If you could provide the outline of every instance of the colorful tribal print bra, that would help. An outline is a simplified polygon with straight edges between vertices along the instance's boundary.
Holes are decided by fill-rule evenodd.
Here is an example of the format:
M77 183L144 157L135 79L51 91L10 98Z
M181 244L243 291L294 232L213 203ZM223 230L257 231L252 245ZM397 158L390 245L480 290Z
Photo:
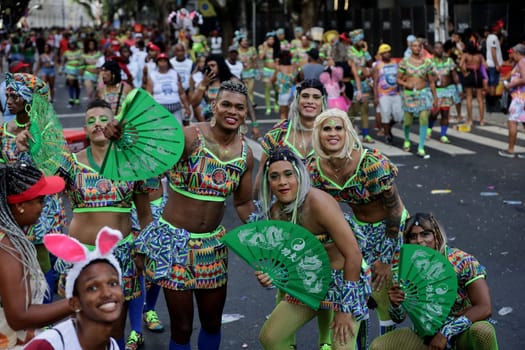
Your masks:
M301 153L292 143L287 140L289 139L290 127L289 120L287 119L280 122L274 126L271 130L266 133L262 142L261 143L263 150L266 155L270 155L275 149L282 148L288 148L298 156L304 163L306 160L309 156L313 156L313 149L305 156L301 154Z
M433 73L433 62L429 59L425 59L421 65L417 66L410 63L409 58L405 58L400 62L399 66L398 71L409 76L419 77L427 81L427 75Z
M8 122L5 122L0 130L1 154L1 158L7 162L23 161L29 164L33 164L31 156L29 152L18 152L16 144L16 135L10 133L7 129Z
M233 192L237 189L241 179L247 168L247 159L248 147L244 141L242 143L242 151L240 157L227 161L222 161L208 149L206 147L204 137L197 126L196 130L199 143L192 153L180 159L173 169L169 171L169 175L170 187L176 192L188 197L195 199L210 201L222 202Z
M78 161L76 153L71 155L67 154L64 158L63 164L59 172L66 180L66 189L69 195L73 212L93 212L98 211L131 212L134 194L139 193L148 193L148 189L144 181L118 181L110 180L101 176L96 170L89 166Z
M368 204L380 198L382 192L391 188L398 171L397 169L386 156L382 155L378 150L372 150L364 149L357 167L354 174L341 186L336 183L324 175L319 163L320 158L316 157L312 157L308 159L307 167L310 173L312 186L320 189L328 193L339 202L344 202L350 205Z

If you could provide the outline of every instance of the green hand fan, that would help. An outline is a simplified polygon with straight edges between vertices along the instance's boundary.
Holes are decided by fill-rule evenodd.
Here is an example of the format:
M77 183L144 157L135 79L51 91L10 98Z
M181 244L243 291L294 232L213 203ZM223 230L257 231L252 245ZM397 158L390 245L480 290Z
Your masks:
M117 117L122 127L122 137L118 140L111 142L100 170L101 175L113 180L142 180L154 177L168 170L178 161L184 150L184 131L174 116L165 108L156 102L150 94L142 89L135 89L128 94L123 103L121 112Z
M443 324L449 314L457 296L458 283L456 273L452 265L445 256L433 249L413 244L405 244L401 247L399 273L399 283L406 296L402 306L411 320L418 335L423 336L433 336Z
M29 140L29 150L35 166L44 172L46 176L54 175L62 164L64 153L68 153L67 143L63 134L63 129L54 109L45 96L35 93L33 97L29 114L30 120L30 125L29 130L32 139Z
M221 241L230 248L253 268L266 273L271 277L275 286L289 294L315 310L319 308L320 303L326 296L331 278L331 272L329 259L325 249L312 233L300 226L289 222L268 220L256 222L240 226L226 234Z

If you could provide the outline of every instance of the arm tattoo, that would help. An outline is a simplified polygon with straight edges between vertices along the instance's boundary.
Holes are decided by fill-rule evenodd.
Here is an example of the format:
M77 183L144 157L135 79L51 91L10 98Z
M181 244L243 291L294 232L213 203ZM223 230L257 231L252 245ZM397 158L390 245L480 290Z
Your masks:
M383 192L383 202L388 212L388 214L385 220L386 226L386 236L389 238L394 238L398 237L401 218L401 213L400 202L395 185L390 190Z

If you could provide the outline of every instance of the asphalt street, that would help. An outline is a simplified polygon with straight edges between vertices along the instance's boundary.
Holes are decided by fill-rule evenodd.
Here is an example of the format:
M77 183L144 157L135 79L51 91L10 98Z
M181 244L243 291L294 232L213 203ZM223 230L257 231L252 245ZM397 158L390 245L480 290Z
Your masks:
M506 147L507 137L502 114L490 114L486 116L487 123L484 127L475 126L470 134L451 129L450 136L451 146L438 143L439 127L435 127L432 141L428 142L427 152L432 156L426 161L400 149L402 142L400 128L395 129L395 147L389 146L379 140L373 145L389 156L399 168L398 187L405 205L410 212L432 212L446 230L450 245L460 248L476 256L487 269L493 309L492 317L495 321L500 349L524 349L525 345L522 326L525 322L525 301L522 297L525 281L523 274L525 259L525 229L525 184L525 159L500 158L496 150ZM224 312L230 322L223 325L221 349L259 349L258 332L275 303L276 290L265 290L259 286L250 268L234 254L230 252L230 278L228 286L228 296ZM78 106L68 109L66 91L63 82L59 78L55 107L65 128L78 128L82 126L85 100ZM316 322L311 322L297 334L298 349L317 349L317 339ZM169 341L169 331L155 335L146 331L146 343L143 349L167 349ZM265 133L278 118L276 114L264 116L262 94L256 96L258 118ZM230 200L226 202L227 208L223 224L230 229L240 224ZM168 326L169 319L162 296L157 307L161 319ZM517 151L525 153L525 135L520 131ZM199 326L198 317L195 316L193 343L195 350ZM249 141L257 157L261 149L255 141ZM371 313L373 335L377 333L376 316ZM412 137L417 137L417 124L413 129ZM521 201L521 204L506 204L506 201ZM255 90L262 92L262 86L258 83Z

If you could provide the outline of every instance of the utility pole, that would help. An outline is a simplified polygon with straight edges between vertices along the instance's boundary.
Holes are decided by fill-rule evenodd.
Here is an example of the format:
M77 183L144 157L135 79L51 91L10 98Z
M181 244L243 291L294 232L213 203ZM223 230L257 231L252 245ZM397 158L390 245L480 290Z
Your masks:
M445 42L447 38L448 10L448 0L434 0L434 39L436 43L438 41Z
M246 0L241 0L239 6L240 16L239 21L239 25L242 30L247 31L247 25L246 6Z

